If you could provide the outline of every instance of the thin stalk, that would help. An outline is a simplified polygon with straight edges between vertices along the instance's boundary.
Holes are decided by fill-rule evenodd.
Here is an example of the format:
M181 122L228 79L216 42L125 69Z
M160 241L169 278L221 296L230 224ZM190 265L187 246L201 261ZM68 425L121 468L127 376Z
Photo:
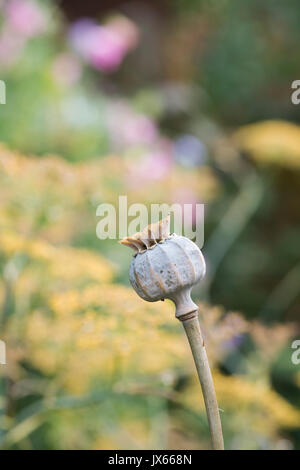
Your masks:
M183 324L192 352L198 375L203 393L208 420L212 442L212 446L214 450L224 450L224 444L220 417L218 405L212 376L202 335L197 312L192 312L192 314L188 314L180 318Z

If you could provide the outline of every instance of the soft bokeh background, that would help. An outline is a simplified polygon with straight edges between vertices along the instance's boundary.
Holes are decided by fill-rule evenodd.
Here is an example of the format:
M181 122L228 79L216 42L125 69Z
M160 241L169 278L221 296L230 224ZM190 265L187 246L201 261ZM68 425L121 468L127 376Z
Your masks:
M128 284L128 267L132 253L114 241L100 241L96 236L96 207L103 202L117 203L118 195L127 194L129 203L206 203L204 252L208 266L207 278L195 291L222 414L226 448L231 449L300 449L300 366L292 364L292 340L299 339L300 229L299 193L300 183L300 108L290 102L292 80L299 79L300 10L299 1L244 0L71 1L0 0L0 78L7 83L7 105L0 105L0 337L7 344L7 365L0 365L0 447L7 449L138 449L142 448L201 449L210 447L206 417L192 359L181 325L173 318L174 310L169 302L149 304L141 300Z

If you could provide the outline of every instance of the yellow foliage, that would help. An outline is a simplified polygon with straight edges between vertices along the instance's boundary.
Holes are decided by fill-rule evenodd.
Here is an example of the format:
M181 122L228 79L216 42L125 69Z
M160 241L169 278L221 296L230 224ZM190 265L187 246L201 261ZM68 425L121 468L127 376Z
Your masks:
M197 171L179 169L174 165L169 174L159 181L151 180L144 182L137 187L131 185L131 173L134 163L126 158L115 155L111 155L83 163L71 164L56 156L46 156L42 158L29 158L8 150L4 146L0 146L0 174L1 194L0 225L25 234L41 236L51 242L66 244L84 234L95 233L96 222L95 215L97 205L103 202L117 203L118 196L128 194L128 204L142 200L145 204L167 202L171 203L178 200L176 190L187 187L202 203L215 198L218 191L218 182L211 169L205 166Z
M44 263L47 270L47 275L63 281L75 282L81 279L88 279L100 282L107 282L112 280L113 276L113 267L111 263L99 254L93 253L85 249L73 248L69 246L64 247L60 246L54 246L45 241L38 239L30 239L9 231L0 233L0 250L8 259L17 254L26 254L34 261L40 263Z
M87 390L93 377L102 376L108 378L118 366L121 374L128 375L133 374L158 373L167 368L182 364L187 352L187 346L183 340L179 323L175 331L167 328L173 313L171 306L167 303L148 303L141 301L131 289L113 284L103 284L87 287L80 291L72 290L53 294L49 299L49 304L52 314L44 315L39 311L35 311L30 314L30 320L25 330L24 340L27 344L29 354L35 366L45 373L53 372L52 365L70 392L79 393Z
M271 433L278 428L298 427L300 420L300 412L281 397L268 385L258 382L251 381L243 376L226 376L214 370L213 374L219 406L222 410L222 416L224 420L228 419L228 415L233 413L239 415L240 419L246 422L251 421L252 431ZM204 403L199 390L199 385L196 380L193 380L190 386L186 389L184 397L184 403L190 407L195 407L196 411L204 411Z
M249 153L258 163L267 164L276 164L280 166L295 169L300 169L300 126L284 121L274 120L247 125L241 128L234 134L234 140L241 149Z

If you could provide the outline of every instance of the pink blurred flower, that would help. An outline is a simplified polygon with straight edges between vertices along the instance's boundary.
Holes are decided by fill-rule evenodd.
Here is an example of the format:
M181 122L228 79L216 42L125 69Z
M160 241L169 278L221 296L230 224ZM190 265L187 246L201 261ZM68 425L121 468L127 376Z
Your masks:
M172 199L173 203L180 204L183 209L185 204L190 205L183 210L184 215L184 222L191 226L196 222L200 222L197 219L196 206L199 202L197 195L194 190L188 187L179 187L173 194Z
M100 70L109 72L117 69L120 65L125 55L126 51L121 38L113 31L107 28L103 27L98 27L94 32L91 38L90 61L91 65Z
M36 36L41 33L45 31L46 27L46 19L44 14L38 4L31 0L9 0L6 6L6 17L8 25L14 30L25 38L30 38Z
M172 159L170 155L162 150L156 150L158 151L151 152L144 157L144 161L140 166L138 170L139 175L144 181L147 180L159 180L163 178L167 175L170 170L172 163Z
M63 85L72 85L76 83L80 78L82 73L82 69L81 65L75 57L69 54L65 53L58 56L55 60L52 67L52 72L55 80L59 83Z
M155 125L153 121L145 115L137 114L128 115L128 119L119 121L119 127L116 131L118 135L117 136L121 144L130 146L137 145L147 145L151 143L156 139L157 135L157 130Z
M153 144L157 140L158 132L155 122L146 115L134 112L125 102L120 101L112 104L109 109L108 116L108 121L112 142L118 150L119 149L125 146L140 146Z
M116 20L116 19L102 26L89 19L83 19L78 21L71 27L69 37L72 45L79 55L86 61L95 68L107 72L111 72L117 69L120 65L128 51L135 47L137 40L137 30L134 24L128 20L123 18Z
M128 180L128 184L132 187L137 187L147 183L160 180L166 177L169 173L172 168L173 164L173 159L170 142L162 139L159 143L158 147L144 155L140 160L133 168L129 176Z
M129 51L136 47L138 43L139 37L139 32L137 26L130 20L124 16L119 16L113 17L107 25L111 31L113 31L121 37L122 37L124 47Z
M12 32L5 26L1 33L0 38L0 61L1 67L5 68L13 66L17 61L23 49L24 45L24 40L20 36L12 34Z

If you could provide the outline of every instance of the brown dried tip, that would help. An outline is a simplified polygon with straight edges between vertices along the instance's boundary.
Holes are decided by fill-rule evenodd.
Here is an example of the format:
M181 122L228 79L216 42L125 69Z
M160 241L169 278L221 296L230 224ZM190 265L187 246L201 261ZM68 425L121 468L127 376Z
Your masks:
M131 236L125 238L120 241L120 243L133 249L135 253L139 253L144 251L153 246L159 242L166 240L170 235L170 217L169 214L166 218L156 223L148 225L142 232L138 232Z

